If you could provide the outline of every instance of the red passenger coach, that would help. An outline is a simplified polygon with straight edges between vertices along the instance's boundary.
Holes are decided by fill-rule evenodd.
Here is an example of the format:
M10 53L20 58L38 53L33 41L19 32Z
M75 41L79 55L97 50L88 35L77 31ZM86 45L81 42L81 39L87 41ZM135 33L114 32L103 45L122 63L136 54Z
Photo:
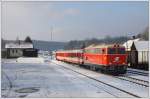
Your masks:
M93 66L96 69L101 69L101 71L109 71L115 73L123 74L126 73L127 66L126 59L127 61L127 56L125 52L125 47L118 45L102 45L98 46L91 46L84 49L84 64L87 65Z
M56 59L62 61L73 63L79 64L83 64L83 50L66 50L64 51L57 51L56 54Z

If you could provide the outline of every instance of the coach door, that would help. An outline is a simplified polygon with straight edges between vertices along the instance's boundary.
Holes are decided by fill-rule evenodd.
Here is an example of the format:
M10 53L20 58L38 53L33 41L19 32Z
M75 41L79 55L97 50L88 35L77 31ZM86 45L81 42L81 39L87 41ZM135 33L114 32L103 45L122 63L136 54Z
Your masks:
M101 51L102 55L101 53L102 57L101 55L102 59L101 57L102 61L101 59L102 62L100 63L105 64L106 62L106 50L103 48L101 49L102 53Z

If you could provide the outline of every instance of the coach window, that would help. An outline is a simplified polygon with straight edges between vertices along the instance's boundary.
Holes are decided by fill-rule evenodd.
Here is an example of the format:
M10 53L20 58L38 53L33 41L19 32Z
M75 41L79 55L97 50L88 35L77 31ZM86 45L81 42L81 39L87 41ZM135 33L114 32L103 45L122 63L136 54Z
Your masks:
M88 49L86 49L86 53L88 53Z
M91 53L95 53L95 49L90 50L93 52Z
M98 53L98 49L96 47L95 51L96 55Z
M88 53L91 53L91 49L88 49Z
M102 50L103 49L99 48L99 54L102 54Z
M95 49L92 49L92 53L95 53Z
M87 49L83 50L86 52L84 53L87 53Z
M85 53L88 53L88 50L86 48Z
M95 51L96 54L99 54L100 53L100 49L98 48L96 48Z

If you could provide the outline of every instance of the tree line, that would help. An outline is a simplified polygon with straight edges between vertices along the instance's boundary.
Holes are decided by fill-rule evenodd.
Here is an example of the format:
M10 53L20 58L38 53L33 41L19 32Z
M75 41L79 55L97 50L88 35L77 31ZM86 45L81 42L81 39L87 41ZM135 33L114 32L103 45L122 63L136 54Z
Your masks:
M138 34L131 37L122 36L118 37L114 37L106 36L105 38L101 39L94 38L90 39L82 40L72 40L69 42L67 44L64 48L65 49L80 49L88 46L92 44L96 44L94 45L99 44L122 44L128 40L130 39L134 39L139 38L143 40L149 40L149 28L147 27L143 32Z

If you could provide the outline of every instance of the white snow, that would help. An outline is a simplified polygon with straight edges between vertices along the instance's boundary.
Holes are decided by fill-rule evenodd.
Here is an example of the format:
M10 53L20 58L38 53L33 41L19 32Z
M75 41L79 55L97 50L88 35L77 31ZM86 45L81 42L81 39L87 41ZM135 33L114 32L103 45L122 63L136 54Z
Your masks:
M19 63L44 63L44 59L42 58L36 57L38 58L34 57L30 57L32 58L26 57L19 57L19 59L18 57L16 61Z
M130 82L118 79L112 76L110 76L100 73L94 72L90 70L84 69L68 64L67 64L63 62L53 61L54 62L58 64L60 64L66 67L74 70L83 74L87 75L96 79L104 82L111 85L116 86L114 87L121 88L123 90L125 90L141 97L148 97L149 90L150 89L142 86L140 86Z
M29 43L19 43L21 44L17 43L7 43L5 46L5 48L33 48L33 44Z
M2 65L2 94L3 97L14 97L12 98L21 97L40 98L61 97L65 98L66 97L75 97L73 98L82 97L86 98L90 97L94 98L95 97L104 98L108 98L123 97L125 98L130 97L134 97L118 90L98 82L90 79L84 76L65 68L61 65L63 65L68 68L72 69L79 72L95 78L96 79L101 80L107 83L115 86L122 89L127 90L142 97L147 97L148 95L148 88L146 88L139 86L134 85L128 82L122 81L106 75L81 68L64 63L52 60L52 62L45 63L16 63L11 61L12 62L3 62ZM6 75L7 75L10 80L12 84L12 88L9 90L10 85L9 84ZM28 92L25 93L19 93L18 89L19 90L23 90ZM29 92L34 89L38 89L34 92ZM55 62L60 65L57 65L53 63L54 62ZM4 61L8 61L10 60L2 60Z
M84 78L83 76L75 74L75 73L69 70L64 69L64 68L57 65L52 64L48 63L3 63L2 66L2 91L2 95L3 97L12 98L20 97L35 98L41 98L60 97L85 97L108 97L112 98L116 96L112 94L111 94L104 90L103 89L103 88L99 86L99 88L95 86L93 81L93 85L91 84L89 80ZM6 77L6 75L7 75L12 84L12 88L10 88L10 86ZM33 90L33 89L37 89L36 92L29 92ZM125 94L124 97L132 97ZM26 91L28 92L21 93L21 89L22 91ZM5 71L5 75L4 73Z

